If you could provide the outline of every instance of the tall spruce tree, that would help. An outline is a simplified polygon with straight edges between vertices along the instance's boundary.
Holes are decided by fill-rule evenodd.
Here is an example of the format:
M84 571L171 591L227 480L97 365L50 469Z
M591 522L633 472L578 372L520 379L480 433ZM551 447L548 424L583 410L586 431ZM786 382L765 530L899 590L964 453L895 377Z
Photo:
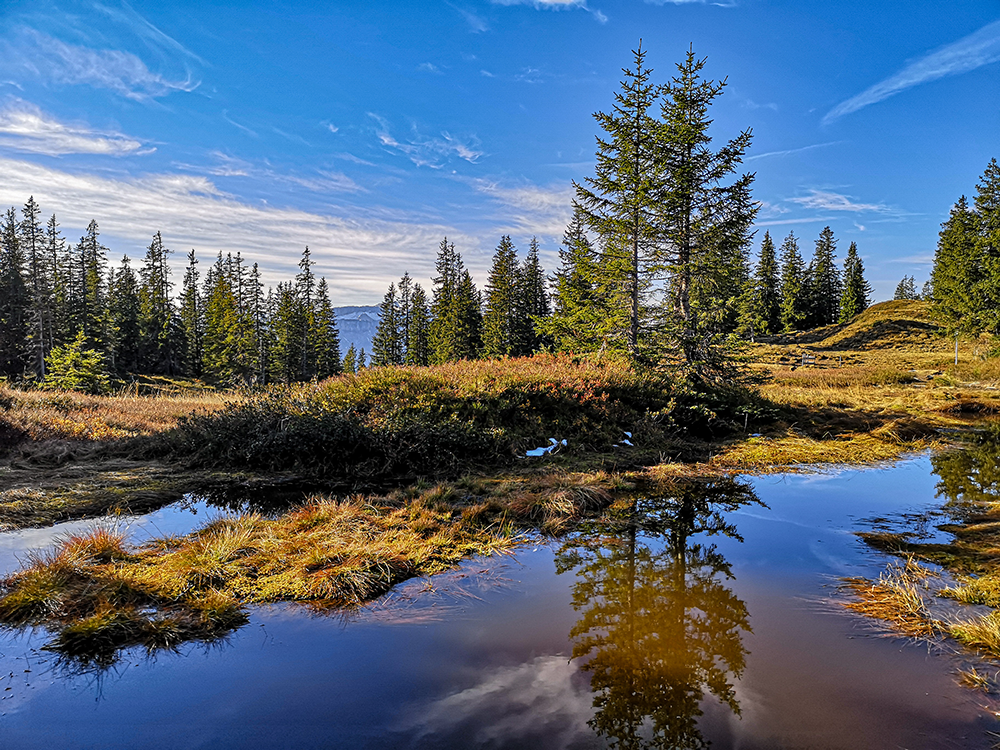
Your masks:
M745 130L716 150L712 149L708 111L727 83L701 78L706 59L698 59L690 48L683 62L677 65L678 74L663 88L657 143L658 158L662 172L662 186L656 204L660 260L668 275L667 349L679 349L695 377L731 377L731 340L724 336L735 326L749 273L748 251L752 224L758 209L750 194L754 173L737 174L752 137L750 129Z
M781 322L782 330L787 331L801 330L807 321L808 311L808 289L806 283L806 271L804 261L799 251L797 239L791 231L780 248L781 270Z
M383 299L379 312L379 322L372 343L371 366L386 366L403 364L403 344L399 322L399 312L395 284L391 283Z
M301 378L310 379L316 375L314 363L310 361L309 354L315 350L315 345L311 338L316 329L314 318L314 300L315 276L312 270L313 263L310 250L306 245L299 263L300 272L296 277L295 293L301 309L302 322L301 326L302 338L300 345L301 362L299 368Z
M434 286L430 310L431 320L429 334L430 354L431 362L440 363L461 358L458 351L457 340L460 322L459 312L462 305L459 300L459 295L464 273L464 265L460 254L456 252L454 245L445 237L440 244L435 263L436 275L433 280Z
M779 283L780 270L778 265L774 243L768 232L765 232L754 279L755 288L754 305L756 332L765 335L779 333L783 327L781 319L782 299Z
M397 286L398 301L397 305L399 330L401 343L401 361L405 363L407 359L407 348L409 344L410 332L413 310L413 299L414 284L408 272L404 272Z
M424 366L429 364L430 358L430 313L425 292L419 284L415 284L412 291L409 330L406 349L406 365Z
M271 369L276 380L287 384L303 379L302 363L304 358L302 347L308 334L303 332L306 322L303 307L294 287L289 283L279 284L275 292L270 326L272 335L271 354Z
M871 287L865 279L863 262L858 253L856 243L852 242L849 247L844 265L843 286L839 312L839 322L846 323L866 309L870 305Z
M167 258L170 252L163 244L161 232L157 231L147 249L140 273L141 284L140 291L142 346L143 364L147 372L172 375L179 372L179 345L170 294L172 285L169 279L170 269ZM96 233L96 222L91 223Z
M314 304L313 324L314 328L311 338L314 349L311 355L314 363L315 376L321 380L341 373L340 341L335 311L330 300L328 286L325 277L321 277L316 289Z
M595 278L609 304L601 323L600 338L610 346L625 349L635 356L643 344L650 321L648 310L651 285L660 265L658 252L661 235L656 206L662 199L662 179L663 159L660 153L659 126L653 114L660 93L650 78L652 71L645 64L646 53L640 43L633 53L633 68L624 68L620 91L616 92L611 113L599 112L593 116L605 134L597 138L595 175L583 184L574 183L577 202L589 227L600 239L599 249L601 274Z
M586 233L585 215L579 205L575 204L573 216L565 231L559 252L560 266L554 278L553 311L540 327L540 331L560 351L584 352L595 351L601 347L605 305L605 299L600 293L597 281L598 271L598 256Z
M945 327L949 334L977 334L984 328L982 284L986 269L980 254L981 248L978 243L978 217L969 205L965 196L961 196L952 209L940 232L931 279L934 293L933 316Z
M193 248L188 255L188 262L183 281L180 308L181 325L184 331L186 347L184 361L186 374L192 377L200 377L203 369L204 339L204 314L199 283L198 261Z
M519 294L521 284L519 267L515 249L508 235L503 235L496 249L487 283L485 306L482 329L482 353L484 357L491 358L509 356L515 353L518 343L520 303Z
M0 232L0 375L18 377L23 374L28 350L28 314L31 301L31 293L24 277L25 264L15 210L11 208L6 212Z
M141 309L139 285L136 275L132 269L128 256L123 256L120 267L109 284L108 301L111 335L113 343L111 361L113 369L121 376L140 372L141 362Z
M808 327L814 327L829 325L837 322L839 318L839 307L842 289L839 269L836 264L836 241L831 229L828 225L822 231L817 241L813 258L810 264L811 271L809 284L810 308L808 318Z
M538 239L532 236L527 253L520 269L518 291L518 308L515 315L514 328L514 354L518 356L528 356L551 344L551 340L544 334L545 323L551 312L545 273L540 261Z
M28 338L31 351L31 365L37 377L41 379L45 378L45 359L52 346L53 317L52 312L52 289L53 281L48 260L44 232L40 222L40 209L31 195L22 209L22 219L19 226L21 247L26 263L26 280L30 295L30 306L28 312Z

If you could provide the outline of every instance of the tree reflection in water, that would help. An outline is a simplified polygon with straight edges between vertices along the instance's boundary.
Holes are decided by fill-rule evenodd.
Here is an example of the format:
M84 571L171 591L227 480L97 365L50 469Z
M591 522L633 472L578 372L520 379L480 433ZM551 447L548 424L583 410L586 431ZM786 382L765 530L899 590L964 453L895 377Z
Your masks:
M740 710L732 683L744 672L746 652L741 631L750 632L747 606L724 583L733 578L728 562L705 537L723 535L743 541L724 514L750 504L763 505L748 484L728 479L670 484L645 494L618 500L603 519L570 538L556 554L557 572L576 572L572 605L582 616L569 634L574 641L573 658L587 659L581 668L590 672L596 712L589 724L618 748L704 748L709 744L697 727L703 698L708 692L739 716Z
M985 503L995 503L1000 497L1000 425L989 426L962 450L942 453L932 456L933 471L942 479L937 485L937 496L947 496L949 506L958 511Z

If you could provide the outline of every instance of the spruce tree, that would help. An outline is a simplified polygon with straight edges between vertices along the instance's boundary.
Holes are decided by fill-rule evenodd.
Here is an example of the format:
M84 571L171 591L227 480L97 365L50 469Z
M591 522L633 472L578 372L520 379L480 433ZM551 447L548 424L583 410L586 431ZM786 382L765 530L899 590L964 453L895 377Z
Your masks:
M178 373L178 343L174 327L173 312L170 296L171 283L169 279L170 268L166 259L170 251L163 245L161 233L157 231L146 252L140 274L141 281L140 292L142 348L143 365L146 372L171 375ZM91 222L93 232L96 241L96 222ZM88 237L92 231L88 228Z
M801 330L804 326L807 316L807 299L806 270L794 233L790 232L780 248L781 268L781 322L782 330L787 331Z
M532 237L529 248L520 270L518 296L518 309L515 315L514 336L514 354L518 356L528 356L551 344L551 340L543 333L546 321L551 314L549 295L546 286L546 277L539 258L539 246L536 238Z
M701 78L706 59L697 59L690 48L683 62L677 65L678 74L663 88L660 125L657 130L657 152L663 175L656 208L660 242L659 257L668 276L667 339L660 348L679 350L696 377L729 377L736 374L730 367L733 341L724 336L735 328L749 273L749 249L751 227L758 208L750 193L755 174L737 172L752 139L751 130L746 130L713 151L708 111L727 83Z
M858 253L856 243L851 242L844 265L842 297L840 301L839 322L846 323L866 309L870 305L871 287L865 279L863 263Z
M409 365L425 366L429 364L430 356L430 313L425 292L419 284L414 284L411 300L411 309L405 363Z
M129 257L124 255L120 266L109 285L108 300L112 345L112 366L119 375L134 374L140 372L141 358L140 294L138 280L130 265Z
M49 259L46 250L44 231L40 223L40 210L32 195L23 207L20 225L20 241L26 264L26 280L30 295L30 306L28 312L28 339L31 352L31 365L37 377L44 380L46 367L45 359L52 346L53 317L52 312L52 282Z
M766 335L772 335L781 331L783 327L781 319L782 299L779 283L780 270L778 265L774 243L767 231L762 243L754 280L755 284L754 307L757 332Z
M509 356L515 352L516 340L520 323L519 312L520 271L517 261L515 249L508 235L504 235L496 249L486 287L486 298L482 329L482 353L484 357L491 358Z
M452 317L455 322L453 351L455 359L474 359L480 356L481 350L482 322L481 297L467 269L462 274L453 304L454 311Z
M23 374L26 356L28 352L28 320L31 295L24 276L25 262L23 256L15 211L12 207L6 212L0 232L0 375L18 377Z
M263 286L258 265L255 261L251 270L249 279L250 295L250 313L253 325L253 340L255 381L259 384L266 384L267 379L269 355L268 318L268 305L263 293Z
M636 354L641 345L649 322L647 308L653 276L659 268L658 245L661 235L656 209L662 198L661 180L663 160L658 151L658 126L652 112L659 97L658 88L649 80L652 72L645 64L645 53L640 44L632 53L634 68L625 68L621 89L614 96L615 103L610 113L598 112L593 116L605 134L597 139L595 177L586 179L584 185L574 183L577 201L591 230L600 238L600 275L596 278L609 304L601 324L600 336L609 345Z
M982 301L980 295L985 269L978 242L978 217L970 207L965 196L961 196L952 209L940 232L931 279L934 292L933 315L946 329L950 335L958 333L972 334L981 331L984 325L981 309Z
M839 269L836 264L836 240L831 229L828 225L822 231L816 242L815 252L811 264L811 283L809 287L811 294L810 327L826 326L835 323L839 320L839 306L842 293L842 286Z
M408 272L404 272L397 287L398 303L397 301L398 321L401 345L401 362L407 362L407 348L409 344L411 322L413 311L413 298L414 284Z
M599 292L597 283L598 267L598 257L586 233L585 216L580 207L574 203L574 214L565 231L559 253L561 265L554 278L553 312L540 327L542 334L551 341L558 351L586 352L599 350L602 342L602 334L605 311L604 299Z
M46 224L45 236L46 255L49 275L52 281L51 312L51 320L52 330L50 338L54 345L68 343L73 335L72 307L68 295L69 290L68 275L70 268L67 263L68 255L66 243L61 233L54 213Z
M287 384L304 379L301 367L304 357L302 350L303 343L307 338L307 334L303 332L306 322L303 307L292 284L279 284L275 293L274 308L271 320L272 341L271 350L271 368L276 380Z
M976 187L975 208L978 217L977 254L983 260L985 267L984 278L981 283L983 330L995 335L1000 334L1000 165L994 157L989 163Z
M198 282L200 274L197 269L198 262L193 248L188 255L188 264L183 281L180 308L181 325L184 331L186 347L184 362L186 374L192 377L201 377L203 367L204 335L204 321L203 306Z
M893 300L915 300L920 299L916 289L915 278L905 274L895 289Z
M299 368L301 379L310 379L316 375L313 362L309 361L309 354L315 350L315 344L311 339L316 327L314 319L314 300L315 276L312 270L314 263L311 258L311 252L306 245L299 263L300 272L296 277L295 293L301 309L302 320L301 324L302 338L300 345L301 362Z
M349 373L357 373L357 354L353 342L349 347L343 359L343 371Z
M316 377L320 379L329 378L341 372L340 344L335 311L330 300L328 286L325 277L321 277L315 293L313 322L314 328L312 339L314 350L312 354Z
M380 306L379 321L372 343L371 366L386 366L403 364L403 351L395 284L391 283Z
M432 363L441 363L459 358L456 347L456 339L459 322L457 316L460 305L457 301L464 270L464 266L460 254L456 252L454 245L445 237L440 244L435 264L436 275L433 280L434 284L433 295L430 309L431 319L429 334L430 356Z

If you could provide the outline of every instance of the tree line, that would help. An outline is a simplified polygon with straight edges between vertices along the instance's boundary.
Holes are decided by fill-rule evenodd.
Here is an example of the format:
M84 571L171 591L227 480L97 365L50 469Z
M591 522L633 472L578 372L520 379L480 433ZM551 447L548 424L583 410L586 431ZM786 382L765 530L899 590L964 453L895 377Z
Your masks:
M220 254L202 277L194 250L190 251L179 294L175 295L168 250L159 231L154 235L137 270L126 255L117 266L111 266L95 220L76 244L64 240L54 214L42 229L39 206L31 196L19 214L10 207L0 225L0 376L51 381L51 365L86 360L90 367L120 378L141 374L196 377L218 383L285 382L327 377L342 371L337 325L325 278L316 279L308 246L303 252L296 278L265 290L258 264L248 265L239 254Z

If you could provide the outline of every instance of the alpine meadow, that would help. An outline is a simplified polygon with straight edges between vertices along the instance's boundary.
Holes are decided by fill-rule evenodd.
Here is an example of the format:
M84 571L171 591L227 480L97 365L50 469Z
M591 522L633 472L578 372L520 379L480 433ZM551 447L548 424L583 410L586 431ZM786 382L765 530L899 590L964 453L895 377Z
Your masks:
M783 2L476 0L463 3L221 6L52 0L0 9L0 663L0 730L6 748L307 747L421 748L995 747L1000 715L1000 176L985 90L1000 56L1000 20L975 3L878 10L852 0L810 9Z

